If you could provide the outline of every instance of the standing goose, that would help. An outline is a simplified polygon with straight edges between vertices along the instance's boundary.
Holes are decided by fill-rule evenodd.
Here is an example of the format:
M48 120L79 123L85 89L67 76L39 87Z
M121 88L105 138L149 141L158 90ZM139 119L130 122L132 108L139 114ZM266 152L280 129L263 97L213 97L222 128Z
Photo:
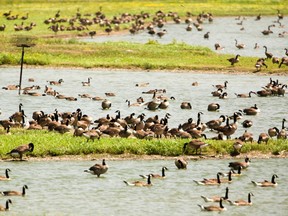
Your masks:
M82 84L82 86L90 86L90 80L93 78L89 77L88 76L88 81L86 82L83 81Z
M150 175L151 175L152 178L163 179L165 179L166 178L165 171L169 169L168 168L164 166L163 168L162 166L162 172L160 176L160 174L156 174L150 173L152 174L147 175L139 175L143 178L148 178L149 176Z
M176 159L175 160L175 164L178 169L187 169L188 162L183 158L178 158Z
M260 142L265 142L267 144L269 140L270 137L269 136L267 133L260 133L258 139L257 143L260 144L262 143Z
M104 158L102 161L102 164L96 164L89 168L89 170L84 170L84 172L87 172L92 174L93 175L97 175L97 177L100 177L100 175L106 173L108 169L108 165L107 167L106 162Z
M248 194L248 201L246 201L242 199L234 201L229 200L227 201L231 204L229 205L242 206L251 206L253 204L251 200L251 196L254 196L254 194L250 192Z
M245 161L241 162L238 161L234 162L230 162L228 167L232 168L232 169L236 170L240 169L239 168L240 165L242 169L247 169L249 167L251 160L247 157L246 156Z
M0 176L0 181L5 181L10 180L9 173L10 172L12 171L8 168L5 170L5 176Z
M239 62L239 58L240 56L238 53L235 57L227 59L231 64L233 67L234 64Z
M195 140L192 140L188 143L184 143L183 149L183 153L185 153L187 149L187 148L191 148L191 149L195 150L195 154L197 155L198 153L198 149L200 149L200 155L201 153L202 148L207 147L209 144L197 139L193 139Z
M134 186L143 187L152 186L151 177L153 176L151 175L152 174L148 175L147 182L139 181L130 182L126 181L122 181L128 186Z
M239 49L244 49L246 45L242 43L243 44L238 44L238 42L235 38L235 46Z
M13 204L12 203L11 199L7 199L6 202L6 203L5 207L1 205L0 206L0 211L9 211L10 209L9 204Z
M22 187L22 191L16 191L10 190L12 191L4 191L0 192L1 193L5 196L25 196L26 194L26 189L28 189L28 187L29 186L25 185Z
M253 183L253 185L263 187L276 187L278 185L275 179L276 178L278 178L278 175L274 174L273 175L271 181L272 182L270 182L266 180L265 180L261 182L250 181Z
M267 46L263 46L263 47L265 50L265 54L267 59L271 59L273 56L273 54L267 51Z
M24 159L22 159L24 154L28 152L33 152L34 148L34 144L32 143L30 143L26 145L22 145L15 148L8 153L6 154L10 154L12 156L19 156L21 161Z
M222 197L218 196L207 197L205 196L201 196L205 202L220 202L220 201ZM226 186L225 195L223 198L224 200L228 200L228 198L229 188L227 187Z
M223 202L224 198L222 196L219 203L219 206L215 206L213 205L209 206L205 206L198 204L198 205L201 209L203 211L226 211L227 209L223 206Z

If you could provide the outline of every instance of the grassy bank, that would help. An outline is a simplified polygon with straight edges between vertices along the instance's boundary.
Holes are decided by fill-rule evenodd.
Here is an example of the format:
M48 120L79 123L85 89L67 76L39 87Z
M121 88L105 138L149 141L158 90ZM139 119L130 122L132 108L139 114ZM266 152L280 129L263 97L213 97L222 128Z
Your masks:
M87 142L86 138L82 137L75 137L71 134L60 134L55 132L41 131L31 131L16 129L13 130L11 135L0 135L0 155L2 159L7 159L11 157L6 154L16 147L23 144L34 143L35 147L33 152L29 154L33 157L39 158L53 156L76 155L100 154L119 155L125 154L140 155L178 156L182 154L183 144L190 140L182 139L161 139L143 140L135 139L113 138L102 138L93 142L91 141ZM257 154L269 154L278 155L288 150L288 145L287 141L281 140L270 140L267 145L265 144L258 144L255 142L245 144L241 150L243 155L253 152ZM233 153L233 140L224 141L206 140L210 145L203 150L203 155L210 156L215 156L219 155L228 156ZM196 153L190 150L185 153L188 155L193 155Z
M60 18L69 19L75 17L77 12L83 17L91 19L95 13L100 11L105 14L107 19L112 19L114 15L119 17L122 13L135 14L141 14L141 12L151 14L149 18L145 19L146 24L150 22L156 11L161 10L166 13L173 12L184 18L187 12L191 12L194 17L203 12L209 12L216 16L255 16L259 14L277 16L277 8L284 14L288 13L285 1L264 0L259 2L255 0L247 1L232 1L228 0L216 1L180 1L103 1L79 1L69 0L63 1L49 0L40 0L30 1L17 0L13 1L4 1L1 5L1 10L0 25L6 25L5 31L0 31L1 54L0 52L0 65L19 65L19 60L21 57L21 48L16 48L15 44L20 43L23 38L32 38L29 44L37 44L32 48L26 49L25 60L25 64L38 66L69 67L78 67L91 68L95 67L116 68L164 69L173 70L173 69L196 70L255 71L255 63L258 58L246 57L241 57L241 61L237 65L230 67L227 59L235 56L218 54L206 48L192 46L175 41L167 45L162 45L153 40L149 41L145 44L125 43L89 43L79 42L74 38L80 36L87 36L89 31L95 30L99 34L104 34L107 26L93 25L85 26L85 30L77 31L58 31L55 33L48 27L56 23L44 24L44 21L50 18L55 18L57 11L60 11L58 21ZM263 71L276 73L286 72L285 67L278 69L277 65L268 64L268 69L263 69ZM14 31L15 24L26 27L32 23L37 24L31 31ZM127 31L131 27L131 23L124 23L118 26L120 31ZM19 16L14 20L8 20L2 14L11 10L11 16ZM70 26L65 22L58 23L59 27L61 25ZM28 19L22 21L21 17L28 15ZM115 29L115 24L111 26Z

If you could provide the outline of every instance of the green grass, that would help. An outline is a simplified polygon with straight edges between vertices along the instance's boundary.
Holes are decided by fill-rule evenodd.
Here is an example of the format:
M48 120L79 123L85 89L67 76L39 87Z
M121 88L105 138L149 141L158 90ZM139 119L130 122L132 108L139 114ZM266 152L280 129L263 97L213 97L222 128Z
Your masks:
M0 129L1 134L0 145L0 155L2 159L7 159L11 157L7 153L12 149L20 145L32 142L35 146L34 151L30 155L38 158L50 156L80 155L97 154L122 155L122 154L143 155L177 156L182 155L183 144L190 140L184 139L156 139L148 140L116 138L102 138L94 141L89 141L84 137L75 137L71 134L60 134L56 132L40 131L29 131L21 129L12 129L12 135L3 135L3 129ZM277 155L284 151L288 151L288 144L287 140L270 140L267 145L265 144L258 144L255 142L245 144L241 151L242 154L247 154L251 152L259 154L269 154L271 153ZM233 140L224 141L206 140L210 145L201 151L204 155L215 156L219 155L223 156L233 154ZM186 155L194 155L195 152L191 150L187 150Z

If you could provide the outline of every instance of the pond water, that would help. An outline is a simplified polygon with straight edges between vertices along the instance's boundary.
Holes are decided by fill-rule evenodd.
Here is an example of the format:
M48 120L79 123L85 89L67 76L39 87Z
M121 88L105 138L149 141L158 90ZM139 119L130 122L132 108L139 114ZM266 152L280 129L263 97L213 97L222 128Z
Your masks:
M284 18L280 23L275 23L277 17L271 16L265 16L267 17L262 17L260 21L255 21L255 17L246 17L244 21L242 16L239 20L235 20L235 17L216 17L212 23L204 22L202 31L198 31L193 25L193 31L186 31L187 24L185 24L183 19L181 24L174 24L170 23L165 25L162 29L164 29L168 32L161 38L156 36L152 36L145 30L133 35L129 33L128 34L124 34L97 36L92 39L90 38L81 38L80 40L88 42L124 41L142 43L146 43L150 40L154 40L164 44L173 43L174 41L188 43L186 44L204 46L214 50L214 44L217 43L226 48L216 52L234 55L239 54L243 56L247 56L266 57L264 53L265 51L263 47L265 44L269 50L274 56L281 57L285 56L285 52L284 48L287 48L288 44L288 27L287 18ZM268 26L273 24L276 26L270 28L274 33L267 35L263 35L261 31L267 30ZM237 39L238 43L242 43L247 46L243 49L239 49L235 47L235 39ZM206 32L210 32L208 40L203 37ZM255 43L259 45L259 49L254 49ZM282 37L277 36L284 32L287 33ZM238 25L241 21L243 19L243 25ZM162 30L156 28L156 32L160 31ZM244 31L239 29L244 28Z
M206 178L215 178L217 171L229 172L228 164L231 160L208 160L189 161L188 170L178 170L174 164L174 160L159 160L145 161L141 160L125 161L106 161L109 166L108 172L99 178L83 171L99 161L53 161L1 162L1 172L4 172L5 168L10 168L11 181L0 182L1 190L20 190L25 183L29 187L25 197L11 197L13 204L8 215L116 215L162 215L166 214L173 215L198 215L201 211L197 204L208 205L218 205L218 203L205 203L201 196L224 196L226 187L229 186L229 197L232 201L240 199L247 200L249 191L255 194L252 198L253 206L243 207L231 206L224 202L227 211L222 214L235 216L246 215L287 215L288 205L288 187L286 183L288 179L286 159L252 159L251 164L248 170L243 171L241 177L234 177L231 184L224 183L219 186L201 186L192 181ZM141 180L139 174L161 173L161 166L167 166L166 179L162 180L152 179L153 186L149 188L141 187L126 186L123 181ZM251 181L261 181L265 179L270 181L274 172L280 177L276 180L279 185L275 188L263 188L254 186ZM4 204L7 198L0 196L0 204ZM203 212L203 216L209 214Z
M42 88L36 92L44 93L44 89L47 84L47 80L57 80L61 78L65 81L61 86L51 86L61 94L77 97L78 101L69 101L57 99L52 96L42 96L38 97L26 95L18 95L18 91L8 91L1 88L0 95L2 113L0 119L6 119L18 110L19 103L23 104L23 108L29 120L31 120L33 111L38 111L42 110L46 113L53 113L56 108L60 112L72 111L73 113L77 108L81 108L84 114L91 116L94 120L107 115L116 116L116 110L120 110L122 119L134 112L137 116L144 112L146 115L145 119L157 115L162 119L167 113L171 114L168 124L169 128L176 127L185 122L191 117L195 122L197 119L197 112L203 111L202 122L206 122L210 120L219 118L220 115L231 115L238 110L253 106L257 104L261 111L257 116L244 116L239 122L238 129L232 138L242 135L245 129L240 125L245 119L252 120L253 126L247 130L254 134L254 139L258 140L258 135L262 132L267 132L268 128L273 127L281 128L282 119L287 117L287 96L281 97L258 97L252 94L252 98L236 98L235 93L246 93L259 90L269 82L269 76L262 76L254 74L245 75L225 74L215 74L168 72L156 72L113 70L58 69L33 69L25 68L23 74L23 87L34 85L38 85ZM169 97L174 96L176 100L170 100L168 109L153 111L147 110L146 106L136 107L132 106L128 107L126 100L135 102L138 97L142 96L146 102L152 101L152 94L141 94L152 89L166 89L167 93L162 95ZM19 68L1 68L0 73L0 87L10 84L17 84L19 81ZM98 96L109 99L112 103L111 109L107 110L102 110L101 101L95 101L84 98L80 98L78 94L88 93L93 96ZM227 87L228 99L221 99L212 96L211 91L217 90L212 85L225 83L223 82L228 81ZM220 112L208 112L207 109L209 103L220 103ZM272 76L273 81L278 79L279 83L288 84L288 76ZM192 110L182 110L179 105L184 101L188 101L193 106ZM91 86L87 87L82 86L81 81L87 81L87 77L91 77ZM150 82L149 86L145 87L135 87L136 83L143 83ZM106 97L104 92L112 92L117 95L114 97ZM208 138L216 134L206 130ZM28 82L29 77L36 79L34 83ZM192 86L192 82L198 82L199 86Z

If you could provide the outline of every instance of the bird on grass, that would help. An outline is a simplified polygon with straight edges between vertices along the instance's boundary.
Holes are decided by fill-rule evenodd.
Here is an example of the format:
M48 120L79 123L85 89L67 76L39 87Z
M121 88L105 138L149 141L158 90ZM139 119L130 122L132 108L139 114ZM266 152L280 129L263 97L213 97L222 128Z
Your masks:
M23 155L29 152L33 152L34 148L34 144L32 143L30 143L26 145L22 145L15 148L8 153L7 152L7 156L8 154L14 157L16 156L17 158L17 156L20 157L20 161L24 160L23 159Z

